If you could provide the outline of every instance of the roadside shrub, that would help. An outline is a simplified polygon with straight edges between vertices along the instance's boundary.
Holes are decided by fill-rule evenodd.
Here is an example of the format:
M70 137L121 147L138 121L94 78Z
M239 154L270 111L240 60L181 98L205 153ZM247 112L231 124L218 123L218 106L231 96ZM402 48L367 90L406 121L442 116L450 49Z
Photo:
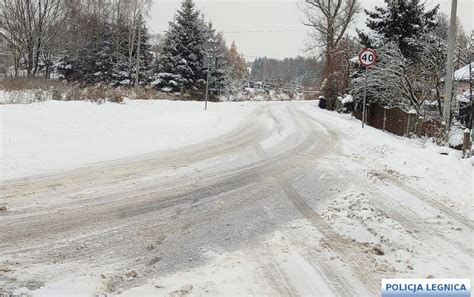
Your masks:
M9 78L0 81L0 89L7 91L15 91L34 90L38 89L45 90L56 89L60 89L67 85L67 82L63 81L47 79L39 77L23 77L15 79Z
M153 88L149 88L141 87L137 89L124 87L116 88L101 84L85 87L79 83L69 83L65 81L53 80L41 78L21 78L15 79L0 80L0 104L24 104L48 100L69 101L79 101L106 102L122 103L125 98L133 99L154 100L201 100L201 98L195 94L167 93L162 92Z
M167 100L171 99L175 97L169 93L165 93L157 90L153 88L147 88L141 87L137 89L122 89L122 93L128 98L133 99L154 100Z
M36 89L37 90L14 91L10 91L5 93L0 96L0 104L24 104L29 103L46 101L51 99L51 93L47 91Z

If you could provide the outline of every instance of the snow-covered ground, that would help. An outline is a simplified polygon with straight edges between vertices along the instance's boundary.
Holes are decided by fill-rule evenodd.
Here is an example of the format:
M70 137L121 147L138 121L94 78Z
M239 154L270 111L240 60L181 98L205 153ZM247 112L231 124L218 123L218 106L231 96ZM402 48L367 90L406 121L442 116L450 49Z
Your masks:
M474 278L474 270L463 260L472 259L472 230L463 224L464 220L455 221L452 216L459 214L472 221L474 212L472 196L473 174L473 159L461 159L461 152L421 141L399 137L370 127L362 129L359 121L349 116L318 109L315 104L308 104L302 110L315 121L315 125L338 137L341 141L342 156L338 154L329 155L318 162L319 169L341 177L348 180L349 187L340 191L335 189L327 204L320 207L323 218L340 236L353 240L354 250L360 249L371 255L372 263L366 263L379 273L380 277L415 278ZM322 234L305 220L297 220L271 235L262 246L232 253L209 254L209 263L201 267L150 280L148 284L124 292L119 296L184 295L202 296L241 295L264 295L269 296L284 295L290 292L305 296L331 296L335 293L324 284L335 282L324 268L313 264L328 262L331 267L349 273L343 259L324 248L321 244ZM283 275L285 282L278 286L268 282L268 269L275 269L275 274ZM365 292L355 281L351 285L357 287L357 292ZM311 259L308 250L320 255ZM465 245L465 238L471 238L471 245Z
M307 109L309 115L326 126L332 128L342 140L341 150L348 158L338 158L345 168L366 176L389 180L396 180L435 199L440 200L469 218L474 220L474 202L472 198L472 188L474 184L473 173L474 157L463 159L460 151L444 147L419 139L408 139L378 130L369 126L362 130L359 121L349 115L339 114L315 108Z
M0 180L9 179L69 169L94 163L128 157L185 146L216 137L231 131L240 124L253 110L266 103L229 103L223 104L209 103L209 109L204 112L204 103L196 102L128 100L123 104L107 103L102 104L80 101L65 102L57 101L49 101L37 103L0 105L1 139Z
M375 296L382 278L474 278L473 261L473 159L462 159L460 152L417 139L402 138L370 127L362 129L359 121L349 116L319 109L314 102L268 103L249 102L212 104L208 112L202 112L202 104L193 102L127 101L125 105L76 102L49 102L26 105L2 106L3 155L26 165L25 169L4 158L0 165L15 172L3 178L58 170L196 143L231 131L253 117L260 120L252 122L256 139L245 136L235 150L214 151L210 161L199 161L183 171L202 183L209 182L211 186L204 189L203 199L210 199L208 204L199 205L185 196L169 221L178 224L169 230L178 232L169 239L173 246L142 249L143 242L134 242L122 250L111 249L110 254L127 263L125 271L118 260L107 269L98 264L93 268L85 269L88 259L68 255L58 243L54 254L75 259L50 266L43 263L14 265L11 260L2 262L8 273L41 275L49 269L64 269L69 275L55 274L53 278L30 290L19 284L17 292L35 296L92 296L104 293L114 296L134 296L311 295L322 296L345 295ZM55 221L55 215L74 218L65 208L85 204L88 213L96 210L91 204L104 202L112 209L120 209L120 191L126 190L124 196L131 195L136 179L129 184L124 182L112 191L94 184L84 197L69 193L66 189L45 187L60 206L56 209L43 200L40 206L23 206L17 215L19 222L31 212L42 219ZM141 188L138 182L139 199L147 199L145 206L126 203L124 212L138 213L121 229L146 240L166 222L158 221L172 206L159 209L160 195L144 195L141 190L160 186L160 175ZM202 236L206 240L191 249L206 259L198 264L189 258L190 267L167 273L147 267L148 252L167 264L173 249L192 244ZM239 242L238 231L259 228L246 220L272 226L269 232L226 250L214 237ZM78 239L66 243L66 251L72 250L75 243L93 254L98 244ZM190 216L204 217L219 205L211 221L188 222ZM192 183L177 190L198 195L201 185ZM13 211L16 203L32 203L35 194L25 193L26 197L11 202ZM97 239L106 242L114 238L101 228ZM165 174L182 182L178 171ZM50 218L42 218L41 212L50 211ZM229 209L229 220L220 220L226 213ZM154 202L158 208L145 211ZM50 197L45 191L36 198ZM247 172L244 164L253 164ZM265 109L254 113L262 104ZM185 226L178 229L180 219ZM25 256L34 257L26 250ZM200 174L205 170L210 176Z

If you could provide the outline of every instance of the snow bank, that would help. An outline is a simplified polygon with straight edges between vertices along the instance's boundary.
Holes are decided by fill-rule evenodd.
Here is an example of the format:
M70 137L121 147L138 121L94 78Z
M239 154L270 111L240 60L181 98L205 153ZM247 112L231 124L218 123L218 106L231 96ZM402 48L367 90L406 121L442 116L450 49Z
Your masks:
M203 111L204 104L199 102L190 102L129 100L122 104L107 103L100 105L94 103L78 101L72 102L49 101L24 105L0 105L1 129L2 139L0 155L0 179L9 179L73 168L93 163L175 148L200 142L229 132L241 123L245 117L263 103L210 103L208 112Z
M316 104L312 103L310 107L306 107L304 111L318 121L333 129L340 139L342 152L351 158L346 159L345 168L361 175L387 176L401 181L405 184L444 204L467 217L472 218L473 207L472 202L472 166L474 158L468 159L462 159L462 152L451 149L417 139L403 138L368 126L364 129L361 128L361 122L349 115L345 115L319 109Z

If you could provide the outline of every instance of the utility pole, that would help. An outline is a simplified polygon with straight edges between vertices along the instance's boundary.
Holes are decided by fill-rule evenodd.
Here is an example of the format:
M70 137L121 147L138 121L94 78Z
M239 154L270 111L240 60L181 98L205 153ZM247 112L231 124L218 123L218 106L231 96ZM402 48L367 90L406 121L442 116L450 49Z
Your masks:
M141 38L141 29L142 17L141 12L138 19L138 27L137 31L138 31L137 49L136 64L135 83L135 89L138 89L139 85L139 80L140 62L140 58Z
M457 0L452 0L450 26L448 40L447 68L446 72L445 95L444 116L444 120L446 124L446 130L448 133L450 128L451 122L451 106L453 94L453 84L454 62L454 53L456 41L456 32L457 4Z

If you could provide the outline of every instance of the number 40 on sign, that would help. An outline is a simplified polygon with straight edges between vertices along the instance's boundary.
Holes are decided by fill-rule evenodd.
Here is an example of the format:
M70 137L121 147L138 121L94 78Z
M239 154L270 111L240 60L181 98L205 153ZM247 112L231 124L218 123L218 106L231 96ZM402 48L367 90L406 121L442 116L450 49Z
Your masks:
M377 57L376 53L373 49L365 48L359 54L359 61L361 65L367 68L375 64L377 59Z

